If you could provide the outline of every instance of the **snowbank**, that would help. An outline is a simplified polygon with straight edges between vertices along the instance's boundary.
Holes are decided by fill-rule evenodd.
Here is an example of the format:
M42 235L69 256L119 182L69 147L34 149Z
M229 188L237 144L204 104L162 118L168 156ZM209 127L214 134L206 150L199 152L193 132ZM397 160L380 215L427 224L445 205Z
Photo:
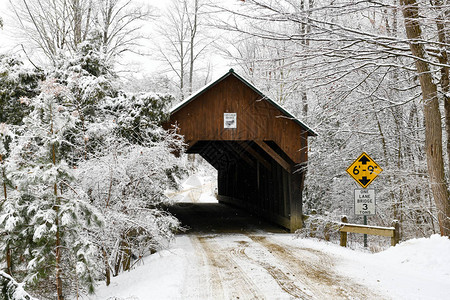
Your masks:
M106 287L104 282L100 282L95 295L88 298L90 299L122 299L126 300L163 299L180 299L182 290L182 284L185 280L183 271L186 267L187 261L185 248L189 248L189 240L177 238L176 246L169 250L161 251L147 257L133 270L124 273L112 278L110 286Z
M338 268L341 272L350 277L359 280L365 285L369 286L394 299L422 299L426 300L437 299L450 299L450 239L438 235L434 235L429 238L412 239L397 245L377 254L370 254L353 251L353 257L347 257L339 264Z
M420 270L434 276L450 276L450 239L436 234L429 238L411 239L380 253L374 255L375 259L385 264L393 266L395 265L414 270ZM449 298L450 296L450 290L448 290Z
M291 251L295 251L299 248L311 248L326 254L333 258L332 265L328 262L324 262L330 271L351 279L377 293L383 299L449 299L450 289L450 239L434 235L429 238L414 239L402 243L385 251L375 254L348 249L328 242L311 239L298 239L292 234L267 234L268 237ZM192 273L192 269L206 267L204 261L199 264L197 256L198 251L188 236L178 236L171 250L166 250L145 258L144 262L134 270L120 275L112 279L112 283L110 287L101 286L91 299L189 299L189 295L183 294L187 287L194 289L202 288L194 286L187 276ZM233 241L233 234L228 237Z

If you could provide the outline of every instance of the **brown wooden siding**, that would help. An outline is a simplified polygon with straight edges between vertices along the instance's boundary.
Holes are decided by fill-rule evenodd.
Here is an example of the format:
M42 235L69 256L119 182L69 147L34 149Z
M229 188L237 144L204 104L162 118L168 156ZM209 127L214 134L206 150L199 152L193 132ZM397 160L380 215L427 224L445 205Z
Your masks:
M261 98L261 96L234 76L228 76L210 89L200 95L181 109L172 114L170 118L170 123L178 123L179 133L185 136L185 141L191 143L204 140L243 141L247 140L274 141L289 157L294 163L301 163L307 161L307 131L295 122L289 119L279 110L269 102ZM225 112L232 113L237 113L237 129L224 129L223 116Z

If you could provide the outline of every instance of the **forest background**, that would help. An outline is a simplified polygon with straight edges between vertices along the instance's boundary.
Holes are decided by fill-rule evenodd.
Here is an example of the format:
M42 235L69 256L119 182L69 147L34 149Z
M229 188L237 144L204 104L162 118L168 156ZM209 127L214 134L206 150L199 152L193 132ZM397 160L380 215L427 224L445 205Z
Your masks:
M328 239L336 238L335 224L344 213L353 223L361 223L361 218L353 215L353 190L357 187L345 170L361 152L366 151L385 170L370 186L376 189L377 211L369 220L372 225L389 226L394 218L400 221L402 239L440 234L450 236L450 202L448 193L450 112L449 70L450 2L446 0L396 0L392 1L312 0L256 1L174 0L157 8L141 1L105 0L101 1L73 0L43 1L8 1L0 16L3 36L9 35L10 46L2 46L0 66L1 171L4 198L0 203L1 257L6 272L25 282L34 295L45 299L91 292L97 279L106 280L129 268L142 256L166 246L179 222L162 208L169 201L163 191L176 184L190 171L185 157L177 158L170 153L183 147L176 133L159 127L169 108L194 92L228 67L232 67L265 93L315 130L319 136L310 139L308 168L304 193L305 229L299 234Z

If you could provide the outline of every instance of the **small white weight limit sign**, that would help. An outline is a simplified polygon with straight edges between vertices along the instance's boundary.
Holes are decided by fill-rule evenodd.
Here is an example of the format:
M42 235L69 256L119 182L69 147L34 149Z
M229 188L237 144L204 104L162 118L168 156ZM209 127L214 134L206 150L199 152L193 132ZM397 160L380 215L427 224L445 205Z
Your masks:
M237 114L235 113L224 113L224 128L229 128L234 129L232 128L237 128Z
M355 197L355 201L354 205L355 215L359 215L368 216L375 215L376 211L375 190L373 189L355 189L354 192Z

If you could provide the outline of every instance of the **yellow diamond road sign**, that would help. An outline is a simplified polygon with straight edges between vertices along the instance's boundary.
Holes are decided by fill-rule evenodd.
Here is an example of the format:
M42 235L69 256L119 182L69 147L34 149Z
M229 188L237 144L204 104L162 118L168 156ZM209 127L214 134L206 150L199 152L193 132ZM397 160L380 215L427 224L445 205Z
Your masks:
M364 152L363 152L346 170L349 175L358 183L365 189L382 171L381 167L372 159Z

